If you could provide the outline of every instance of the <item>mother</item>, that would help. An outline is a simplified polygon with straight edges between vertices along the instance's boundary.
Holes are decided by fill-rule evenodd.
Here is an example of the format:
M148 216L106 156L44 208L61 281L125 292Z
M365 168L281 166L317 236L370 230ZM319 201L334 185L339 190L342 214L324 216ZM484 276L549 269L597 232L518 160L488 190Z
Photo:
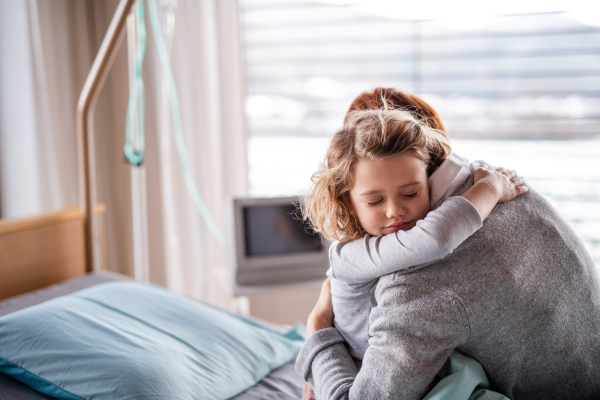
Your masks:
M371 312L369 323L369 346L359 371L348 352L342 337L331 323L332 313L327 301L319 301L309 320L309 331L314 331L298 356L297 369L315 389L318 399L420 399L431 386L434 377L452 351L456 349L480 362L486 371L493 389L513 399L600 398L600 283L591 258L573 231L541 195L532 190L528 193L496 207L481 229L445 258L418 268L390 274L380 279L375 292L376 307ZM382 91L397 106L412 106L438 128L443 128L437 114L418 98L391 89L362 94L353 104L351 110L380 107L379 100ZM343 260L360 266L381 259L380 255L365 252L356 258ZM474 183L472 175L451 194L460 195ZM384 249L368 246L372 251L393 252L393 248Z

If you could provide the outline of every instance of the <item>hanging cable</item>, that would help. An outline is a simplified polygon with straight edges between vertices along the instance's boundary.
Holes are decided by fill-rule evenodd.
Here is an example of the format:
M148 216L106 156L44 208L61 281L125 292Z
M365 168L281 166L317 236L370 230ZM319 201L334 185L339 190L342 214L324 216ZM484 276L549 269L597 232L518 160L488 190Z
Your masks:
M148 9L152 30L154 34L163 73L166 83L171 109L176 144L183 173L186 186L196 206L209 229L218 242L225 246L226 242L225 237L218 228L200 195L192 176L190 169L185 145L180 111L173 73L171 67L166 44L161 29L155 0L148 0Z
M124 156L128 163L135 165L140 165L143 161L145 145L144 124L144 112L145 108L144 97L144 85L142 77L142 67L146 49L146 34L144 14L143 0L136 0L135 8L135 23L137 30L137 41L135 61L135 83L132 87L128 103L126 122L126 137L124 147ZM136 134L136 145L134 150L133 143L134 130Z

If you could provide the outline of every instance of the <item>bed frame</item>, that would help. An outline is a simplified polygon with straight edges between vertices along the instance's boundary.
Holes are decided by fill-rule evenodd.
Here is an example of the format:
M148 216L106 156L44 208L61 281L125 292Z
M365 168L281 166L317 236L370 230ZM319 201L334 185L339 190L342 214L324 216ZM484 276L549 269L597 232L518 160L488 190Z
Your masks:
M93 113L96 102L123 38L127 19L135 0L120 0L114 15L84 84L77 106L77 126L80 202L79 206L25 218L0 220L0 299L11 297L71 278L81 276L88 272L104 269L104 228L103 223L104 207L95 203L95 176L93 136Z
M25 218L0 220L0 300L47 286L64 280L81 276L86 273L84 230L84 214L79 206ZM103 236L104 226L103 221L104 207L99 205L94 212L100 232L100 253L104 255L104 245ZM104 257L100 264L104 265Z

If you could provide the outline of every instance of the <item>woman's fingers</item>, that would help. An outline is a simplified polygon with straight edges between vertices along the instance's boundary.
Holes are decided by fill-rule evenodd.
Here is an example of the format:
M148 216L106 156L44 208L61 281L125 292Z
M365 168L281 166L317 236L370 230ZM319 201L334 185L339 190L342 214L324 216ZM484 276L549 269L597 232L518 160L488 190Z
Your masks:
M330 280L329 278L322 284L321 292L316 304L309 316L307 323L307 333L310 337L316 331L330 327L333 327L333 319L334 317L331 296L331 291Z
M314 392L311 386L307 381L304 387L302 396L302 400L313 400L314 398Z
M330 278L327 278L322 285L321 291L318 302L319 303L325 308L329 308L331 305L331 289Z
M333 320L333 311L332 302L331 289L330 278L327 278L325 282L323 283L321 291L318 302L320 306L322 313L326 315L330 315Z

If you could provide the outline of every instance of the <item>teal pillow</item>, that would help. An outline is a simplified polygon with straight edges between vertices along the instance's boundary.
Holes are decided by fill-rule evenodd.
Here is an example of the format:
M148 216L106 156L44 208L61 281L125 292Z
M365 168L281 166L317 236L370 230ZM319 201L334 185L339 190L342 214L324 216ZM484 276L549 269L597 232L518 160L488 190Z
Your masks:
M237 316L219 310L153 285L128 282L112 282L94 286L5 316L0 318L0 372L7 374L38 391L60 399L226 399L236 395L254 385L273 370L291 361L302 345L303 337L302 329L296 329L284 335Z

